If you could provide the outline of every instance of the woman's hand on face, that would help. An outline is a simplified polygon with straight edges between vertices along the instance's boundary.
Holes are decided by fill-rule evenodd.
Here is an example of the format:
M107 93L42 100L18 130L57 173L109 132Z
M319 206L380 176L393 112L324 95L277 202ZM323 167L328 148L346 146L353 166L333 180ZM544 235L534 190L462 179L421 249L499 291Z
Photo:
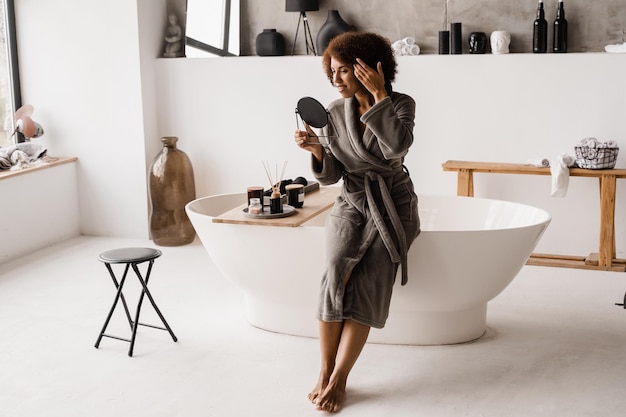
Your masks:
M385 86L385 81L384 74L382 70L382 64L378 61L376 70L367 65L364 61L357 57L357 62L354 66L354 72L355 76L372 95L373 95L376 102L377 102L388 96Z

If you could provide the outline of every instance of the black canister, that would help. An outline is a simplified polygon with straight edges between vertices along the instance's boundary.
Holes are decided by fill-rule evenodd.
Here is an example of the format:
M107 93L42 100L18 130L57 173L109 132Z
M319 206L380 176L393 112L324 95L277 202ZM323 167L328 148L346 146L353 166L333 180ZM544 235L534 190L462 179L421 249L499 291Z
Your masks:
M462 25L459 21L455 23L451 23L450 38L450 54L462 54Z
M264 29L262 33L258 34L256 38L256 51L259 56L282 56L285 52L285 41L283 35L274 29Z
M285 187L286 191L287 199L288 204L296 208L300 208L303 207L304 199L304 185L300 184L290 184Z
M443 31L439 31L439 54L442 55L446 55L450 53L450 31L445 30Z

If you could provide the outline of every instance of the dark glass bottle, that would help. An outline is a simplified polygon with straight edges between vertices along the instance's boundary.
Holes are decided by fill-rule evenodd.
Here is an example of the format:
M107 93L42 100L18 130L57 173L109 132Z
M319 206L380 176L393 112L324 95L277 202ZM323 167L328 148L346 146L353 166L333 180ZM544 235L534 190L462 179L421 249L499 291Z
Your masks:
M548 24L545 18L544 5L542 0L539 0L537 7L537 15L533 27L533 53L547 53Z
M565 18L565 14L564 9L563 0L559 0L557 7L556 16L554 23L553 46L553 52L558 53L563 53L567 52L567 42L568 24Z
M195 231L185 211L185 205L195 199L195 185L192 165L187 155L178 149L176 143L178 139L174 137L162 137L161 141L163 145L161 152L153 159L149 174L149 188L151 205L150 226L151 238L157 246L179 246L191 243L195 237Z

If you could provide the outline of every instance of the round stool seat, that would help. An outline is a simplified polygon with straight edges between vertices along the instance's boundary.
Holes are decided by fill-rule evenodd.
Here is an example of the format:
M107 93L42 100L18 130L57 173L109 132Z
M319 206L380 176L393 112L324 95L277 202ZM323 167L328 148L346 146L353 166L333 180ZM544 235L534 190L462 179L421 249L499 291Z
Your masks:
M160 250L149 248L132 247L130 248L124 248L109 250L100 254L98 258L102 262L115 264L118 263L138 263L148 261L160 257L162 253Z

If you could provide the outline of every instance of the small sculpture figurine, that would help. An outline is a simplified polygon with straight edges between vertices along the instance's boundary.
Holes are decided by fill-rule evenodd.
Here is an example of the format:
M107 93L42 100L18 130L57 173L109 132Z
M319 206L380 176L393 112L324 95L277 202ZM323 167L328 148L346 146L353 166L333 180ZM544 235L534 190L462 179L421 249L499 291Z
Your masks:
M469 36L469 54L486 54L487 38L485 32L472 32Z
M163 55L165 57L183 57L183 31L181 27L178 23L178 19L175 13L171 12L168 15L168 20L169 24L167 30L165 38L165 51Z
M491 44L492 54L505 54L509 53L509 47L511 40L511 36L509 32L503 30L493 31L490 38Z

